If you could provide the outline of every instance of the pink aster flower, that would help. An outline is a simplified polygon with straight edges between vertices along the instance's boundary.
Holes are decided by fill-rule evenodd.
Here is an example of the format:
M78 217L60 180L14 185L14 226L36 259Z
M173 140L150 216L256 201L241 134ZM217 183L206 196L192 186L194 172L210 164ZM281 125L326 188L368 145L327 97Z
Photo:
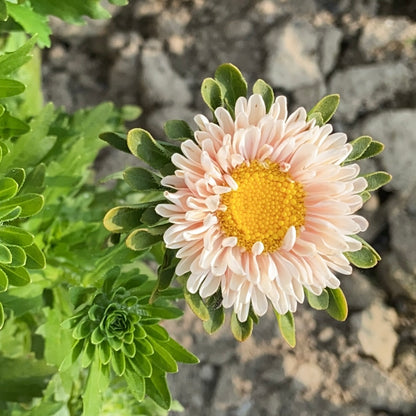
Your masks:
M221 287L223 307L233 307L241 323L247 320L250 304L257 315L265 315L269 301L278 313L294 312L304 298L304 287L317 296L327 287L335 289L340 283L334 272L350 275L352 268L343 252L360 250L362 244L351 236L365 230L368 224L364 217L354 214L362 205L360 194L367 186L366 180L358 176L360 167L356 164L342 165L352 149L344 133L332 133L332 125L317 126L314 119L307 121L307 112L301 107L289 116L285 96L278 97L268 113L261 95L254 94L248 99L241 97L237 100L234 120L225 108L216 108L215 113L218 124L212 123L203 115L196 116L195 120L200 130L195 132L195 141L187 140L181 146L183 155L173 154L172 161L177 168L174 175L163 178L162 184L174 190L164 194L170 203L158 205L156 211L172 224L163 236L168 248L178 249L177 256L180 260L176 268L177 275L189 274L186 288L192 293L198 292L204 298L211 296Z

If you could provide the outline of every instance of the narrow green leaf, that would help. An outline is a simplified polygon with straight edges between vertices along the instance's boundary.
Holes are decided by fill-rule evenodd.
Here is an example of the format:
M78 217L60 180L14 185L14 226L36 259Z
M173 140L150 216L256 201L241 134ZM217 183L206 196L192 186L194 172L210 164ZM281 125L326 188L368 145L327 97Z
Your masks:
M151 378L145 378L146 390L146 394L153 400L161 407L166 410L169 410L171 405L171 397L169 389L167 383L166 378L166 374L156 368L155 367Z
M9 138L15 136L21 136L31 130L28 124L17 118L10 115L6 110L0 118L0 135L5 138Z
M373 157L380 153L384 150L384 146L381 142L375 141L373 140L363 154L356 160L359 160Z
M150 133L143 129L136 128L129 131L127 138L127 143L131 153L155 169L159 169L170 162L170 157L164 147L157 143Z
M329 297L328 292L324 289L320 295L316 295L309 291L309 290L305 289L305 292L309 305L313 308L317 310L326 310L328 307L329 301Z
M104 341L99 344L98 349L98 353L100 361L102 365L107 365L110 361L112 357L113 352L109 344L105 339Z
M266 109L267 113L270 109L274 101L274 93L272 87L263 80L262 79L258 79L253 86L253 93L255 94L259 94L262 96L265 103Z
M0 244L0 263L5 264L10 264L12 261L12 255L8 247L2 244Z
M127 247L135 251L139 251L148 249L153 245L161 241L163 233L166 230L167 226L161 226L148 229L137 229L130 233L126 240Z
M308 114L318 113L322 114L323 124L327 123L333 116L340 102L340 98L339 94L332 94L323 98L310 110Z
M28 246L32 244L34 240L34 236L30 233L18 227L12 226L2 226L0 229L0 241L5 242L3 243L22 246Z
M113 356L111 362L112 367L116 375L121 376L124 374L126 367L126 362L124 353L120 350L121 351L115 351L113 352Z
M152 355L154 351L152 346L149 341L145 338L141 339L137 339L137 337L135 337L136 350L141 352L143 355L148 356Z
M203 99L210 109L214 112L216 108L221 107L223 103L222 104L222 100L221 89L218 83L212 78L207 78L203 80L201 87L201 94Z
M282 315L275 311L274 311L278 322L279 328L283 337L288 344L293 348L296 344L295 325L294 318L292 312L288 311L286 314Z
M30 278L29 274L25 268L23 267L19 267L13 268L3 265L2 267L4 272L7 274L8 280L10 285L17 286L24 286L30 283Z
M25 85L18 81L10 79L0 79L0 98L8 97L18 95L22 93L25 89Z
M123 6L128 4L128 0L109 0L110 2L111 3L118 6Z
M26 268L31 269L44 269L46 266L46 261L44 253L40 250L38 246L35 243L31 245L24 247L24 249L26 253L27 258L26 263Z
M315 119L317 127L318 126L323 126L324 124L323 118L321 113L313 112L315 113L308 114L307 121L310 121L311 119Z
M169 341L163 344L163 348L168 351L175 360L179 362L191 364L195 364L199 363L199 359L195 355L188 351L181 345L170 337Z
M193 132L189 125L185 121L181 120L170 120L165 123L164 128L165 133L167 137L173 140L177 140L184 141L189 139L193 140L194 137Z
M149 357L152 362L154 368L155 364L158 367L162 370L171 373L175 373L179 370L176 362L167 350L163 347L156 341L149 337L149 342L153 345L154 352L152 356Z
M0 20L2 21L6 21L8 17L7 7L6 2L6 0L0 0Z
M348 156L344 163L348 163L356 160L360 158L368 148L372 142L372 138L368 136L360 136L351 142L352 147L353 147L351 152Z
M129 363L134 372L135 373L140 376L145 377L150 377L152 373L152 366L147 356L143 355L139 353L136 353L135 357L127 360ZM136 352L137 350L137 343L136 345Z
M246 321L242 323L238 319L237 315L234 311L232 314L231 321L231 330L234 336L237 340L241 342L244 341L251 335L253 327L253 321L251 317L248 317Z
M208 320L209 318L209 313L208 309L204 303L202 299L198 293L193 294L188 291L189 290L184 289L184 297L187 303L196 316L200 319L204 321Z
M129 389L132 394L137 401L139 402L143 401L143 400L145 396L145 384L144 377L139 375L135 372L126 370L124 374L124 378L126 381Z
M128 168L123 172L124 181L125 180L133 190L140 191L160 190L162 188L160 184L160 178L156 175L148 170L140 167L134 167Z
M9 244L8 248L12 256L12 262L8 264L11 267L21 267L25 265L26 261L26 255L24 249L18 246L10 245Z
M329 304L327 310L326 310L330 316L339 321L345 321L348 315L348 305L344 294L340 288L335 289L327 288L329 296Z
M146 330L147 335L158 341L165 342L169 340L169 335L167 331L162 327L159 325L150 325L145 327L145 332ZM144 309L147 310L152 310L150 309Z
M127 144L127 140L126 135L120 134L121 133L109 132L104 132L99 135L99 138L103 140L109 144L113 147L121 151L128 153L130 153L130 151Z
M3 326L5 321L5 317L2 303L0 301L0 330L1 330Z
M0 293L4 292L7 290L8 286L8 279L6 274L0 267Z
M84 348L81 357L81 366L82 368L86 368L90 366L93 360L95 352L95 345L94 345L89 342L85 342L84 344Z
M235 103L239 97L247 97L247 83L239 69L230 63L226 63L219 66L215 73L215 79L219 85L221 89L222 95L224 98L224 100L234 115Z
M368 185L366 189L367 193L378 189L391 181L392 177L389 173L382 171L376 171L378 172L373 172L362 176L367 180Z
M208 334L212 334L220 328L223 324L225 319L224 309L225 308L221 307L220 308L211 310L210 308L209 311L209 319L203 322L203 326L205 330Z
M35 44L37 40L37 36L33 36L33 37L15 51L4 55L0 56L0 76L2 77L10 74L29 61L31 57L27 55L32 49Z

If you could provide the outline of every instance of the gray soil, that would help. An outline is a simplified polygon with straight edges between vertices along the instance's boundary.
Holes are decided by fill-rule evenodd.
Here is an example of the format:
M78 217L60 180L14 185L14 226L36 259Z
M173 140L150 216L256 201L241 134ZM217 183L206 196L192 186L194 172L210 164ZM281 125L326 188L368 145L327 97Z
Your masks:
M345 131L351 139L363 134L370 135L386 144L386 151L376 160L362 164L364 171L379 169L391 172L395 178L385 189L372 197L362 212L372 223L365 236L381 253L383 260L375 269L357 272L341 281L350 306L350 315L346 322L338 323L323 312L317 312L302 304L296 314L297 344L293 350L281 338L273 314L269 313L255 328L252 337L242 344L234 340L227 324L214 336L205 335L199 320L187 309L182 320L166 324L173 336L201 358L201 364L194 366L181 366L179 373L169 378L172 392L185 408L182 416L345 416L400 416L416 414L416 237L416 87L416 1L412 0L137 0L132 0L127 8L111 8L114 17L111 21L93 22L76 28L54 20L53 47L44 53L44 86L46 97L70 111L110 99L118 105L133 104L143 107L143 116L131 125L149 129L155 137L163 137L163 123L170 119L185 119L191 123L194 115L207 112L199 93L201 79L212 76L219 63L231 62L238 66L251 84L259 77L272 84L276 94L287 94L291 109L301 105L309 108L326 93L340 92L342 101L333 123L336 131ZM138 162L108 149L99 159L99 175L116 171Z

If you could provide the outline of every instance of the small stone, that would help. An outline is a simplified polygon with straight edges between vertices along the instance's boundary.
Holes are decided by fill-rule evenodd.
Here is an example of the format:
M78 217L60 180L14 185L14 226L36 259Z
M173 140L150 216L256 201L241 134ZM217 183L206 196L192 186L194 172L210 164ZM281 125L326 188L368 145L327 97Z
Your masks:
M321 369L318 365L310 362L300 364L293 378L304 387L311 393L316 393L320 388L324 378L324 374Z
M412 407L416 398L415 393L410 391L405 384L364 360L359 360L358 362L350 364L348 366L341 376L340 382L343 386L351 395L354 400L364 403L375 409L382 409L390 412L407 414Z
M333 339L335 332L334 334L334 330L332 327L329 327L325 328L319 333L318 338L319 341L324 343L328 342Z
M271 31L267 37L266 42L268 46L269 54L265 70L266 78L271 82L273 86L283 88L286 90L294 90L303 87L317 84L323 79L319 68L317 59L318 39L318 34L315 28L308 21L301 19L296 19L287 24L283 29L278 28Z
M365 354L373 357L386 369L390 368L393 364L396 347L399 341L399 338L394 328L397 325L398 317L394 309L386 306L380 302L374 302L370 307L362 312L352 315L350 321L351 325L354 329L359 342Z
M387 100L391 100L394 95L400 92L407 92L411 85L413 75L411 70L405 66L401 61L397 63L392 63L374 64L363 66L355 66L336 72L330 81L329 88L329 93L337 93L341 95L342 99L337 112L337 117L343 121L348 122L354 121L358 115L378 108L381 104ZM390 124L390 120L384 119L382 125L381 129Z
M319 64L322 71L325 76L332 71L335 65L340 51L340 47L342 38L342 31L334 26L326 26L321 29L320 56Z

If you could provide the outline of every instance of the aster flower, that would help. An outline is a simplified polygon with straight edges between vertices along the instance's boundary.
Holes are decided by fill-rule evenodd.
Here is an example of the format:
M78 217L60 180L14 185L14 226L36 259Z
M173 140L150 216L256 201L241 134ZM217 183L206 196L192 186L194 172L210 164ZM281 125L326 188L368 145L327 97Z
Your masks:
M223 106L216 109L215 114L218 124L211 122L202 114L194 118L200 130L195 132L196 143L190 140L184 142L181 147L183 155L174 154L171 161L178 168L175 173L162 179L162 185L174 188L174 192L165 192L165 197L172 203L157 205L156 212L174 224L165 232L164 239L168 248L178 249L177 256L181 259L176 268L177 275L190 273L186 287L192 294L198 291L203 298L210 297L221 287L223 307L232 307L241 322L246 322L251 304L255 313L260 316L266 313L269 301L279 314L293 312L304 299L304 288L319 296L326 287L337 288L340 283L334 272L351 275L352 268L343 253L361 250L361 243L350 236L365 230L368 224L364 217L354 214L363 204L360 193L367 188L367 180L358 176L360 168L357 164L341 166L353 148L344 133L333 133L332 125L317 126L315 118L308 121L305 109L301 107L289 116L285 96L278 97L267 113L262 95L254 94L248 100L244 97L238 98L235 108L235 120Z

